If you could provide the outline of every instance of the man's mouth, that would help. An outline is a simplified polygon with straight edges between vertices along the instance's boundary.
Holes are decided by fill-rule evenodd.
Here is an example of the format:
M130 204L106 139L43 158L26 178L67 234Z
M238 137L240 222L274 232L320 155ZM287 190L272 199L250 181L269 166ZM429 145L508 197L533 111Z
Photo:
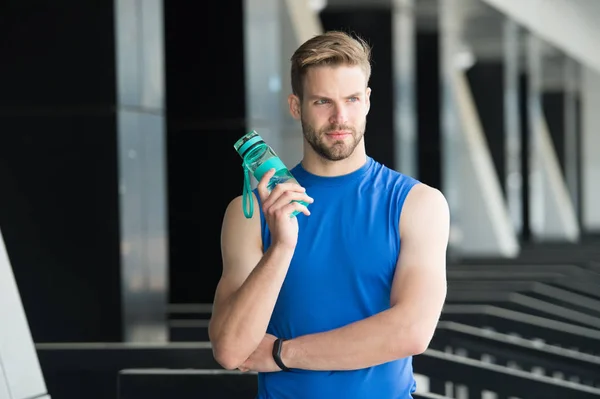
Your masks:
M347 131L343 131L339 130L341 131L332 131L327 133L327 137L328 136L334 139L342 139L350 135L351 133Z

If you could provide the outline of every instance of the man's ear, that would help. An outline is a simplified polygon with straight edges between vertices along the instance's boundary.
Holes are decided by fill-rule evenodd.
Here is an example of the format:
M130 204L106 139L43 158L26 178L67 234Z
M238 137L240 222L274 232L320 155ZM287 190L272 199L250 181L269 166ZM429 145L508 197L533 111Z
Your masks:
M366 108L366 116L369 112L370 108L370 99L371 91L372 91L370 87L367 87L366 92L365 102Z
M289 111L291 115L294 119L300 119L301 115L301 113L300 100L298 96L291 93L288 97Z

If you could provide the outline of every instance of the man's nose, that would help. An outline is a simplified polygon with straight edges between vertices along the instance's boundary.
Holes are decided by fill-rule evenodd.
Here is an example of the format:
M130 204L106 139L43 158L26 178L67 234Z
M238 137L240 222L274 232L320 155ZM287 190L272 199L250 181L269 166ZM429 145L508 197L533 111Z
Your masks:
M347 116L346 111L344 107L340 105L335 105L331 116L330 117L330 123L339 125L344 124L347 122Z

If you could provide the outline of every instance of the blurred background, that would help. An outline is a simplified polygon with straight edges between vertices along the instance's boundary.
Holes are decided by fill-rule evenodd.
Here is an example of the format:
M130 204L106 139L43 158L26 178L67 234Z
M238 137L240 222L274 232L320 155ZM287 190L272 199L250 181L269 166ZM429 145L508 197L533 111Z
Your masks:
M145 0L61 1L3 0L0 5L0 321L0 399L134 398L177 397L251 398L257 384L255 375L225 372L213 361L206 331L214 293L221 271L220 232L223 214L230 200L242 193L243 173L233 142L255 128L290 167L301 160L302 136L299 124L288 115L286 98L290 91L289 58L302 42L326 30L342 30L362 36L373 46L372 97L365 138L368 154L382 163L443 191L453 213L448 259L449 294L440 324L429 351L413 359L422 398L600 398L600 55L596 42L599 32L600 0L233 0L206 2Z

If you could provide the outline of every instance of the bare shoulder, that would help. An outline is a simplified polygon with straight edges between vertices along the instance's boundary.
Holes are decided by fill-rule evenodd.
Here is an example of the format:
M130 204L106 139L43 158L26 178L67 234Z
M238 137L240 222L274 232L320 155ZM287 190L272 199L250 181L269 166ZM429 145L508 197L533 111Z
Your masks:
M254 258L261 255L262 249L260 210L260 205L254 193L252 193L252 202L244 203L242 196L239 196L230 201L225 212L222 225L221 238L221 247L223 259L223 265L225 269L247 263L243 258ZM244 212L244 206L248 207L251 203L253 207L252 217L247 218Z
M439 190L423 183L417 183L410 191L405 201L401 212L400 225L401 235L411 234L416 231L428 231L437 230L446 235L450 222L450 215L448 203L443 193Z
M232 224L252 225L260 222L260 205L254 192L251 193L252 199L246 203L242 195L237 196L230 201L226 209L223 221L224 224L234 223ZM246 211L252 210L252 217L248 219L244 213L244 207L246 207Z
M252 192L253 197L254 211L251 218L246 218L243 209L244 202L242 196L237 197L230 201L225 211L222 224L221 237L222 273L215 291L210 329L212 337L215 333L215 322L226 308L226 304L231 295L239 289L262 257L262 247L260 213L257 199Z

